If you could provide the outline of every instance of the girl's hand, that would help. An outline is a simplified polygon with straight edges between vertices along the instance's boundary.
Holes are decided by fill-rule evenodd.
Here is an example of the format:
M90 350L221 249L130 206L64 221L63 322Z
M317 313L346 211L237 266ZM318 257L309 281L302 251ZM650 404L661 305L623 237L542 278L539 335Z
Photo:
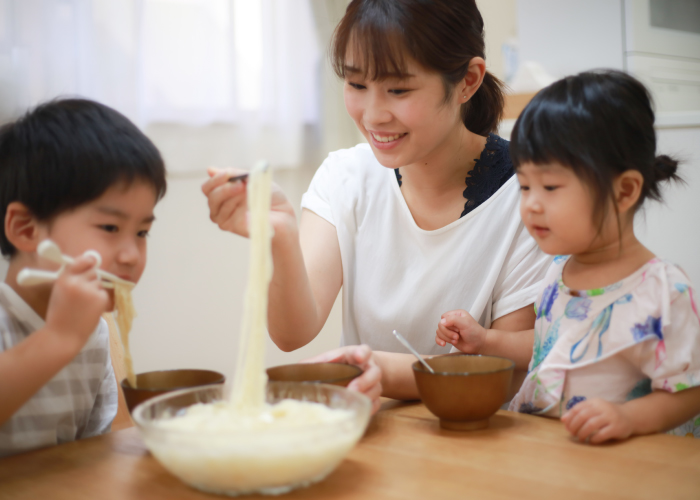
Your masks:
M247 172L236 169L224 169L208 168L208 174L211 178L202 185L203 194L207 196L210 213L210 219L222 229L246 237L248 236L248 218L246 181L229 182L228 178L246 173ZM272 190L270 219L276 234L280 230L287 229L291 227L296 228L296 217L293 208L280 188L273 183Z
M110 303L109 295L101 285L101 281L96 272L96 259L91 256L82 256L75 259L74 263L67 265L53 286L46 315L46 328L55 333L67 341L72 348L78 351L84 346L90 336L97 326L101 314L108 310Z
M464 353L473 354L479 353L484 344L486 336L486 329L477 322L467 311L461 310L455 310L443 314L437 328L435 341L439 345L444 347L448 342Z
M581 442L588 442L592 444L597 444L613 439L627 439L633 432L633 423L626 413L622 405L616 404L597 398L580 402L560 418L565 425L568 431Z
M376 413L380 406L380 397L382 393L382 386L381 382L382 376L381 370L375 360L371 348L366 345L360 345L358 346L347 346L332 350L312 358L302 361L304 363L318 363L331 362L348 364L358 366L363 370L362 374L356 378L348 385L348 389L356 391L364 394L370 398L372 402L372 414Z

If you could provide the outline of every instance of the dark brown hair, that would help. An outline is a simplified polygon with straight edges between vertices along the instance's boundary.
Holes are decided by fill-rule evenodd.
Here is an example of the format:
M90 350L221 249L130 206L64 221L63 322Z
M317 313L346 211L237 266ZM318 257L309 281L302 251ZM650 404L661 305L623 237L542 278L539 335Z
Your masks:
M332 64L337 75L344 78L346 73L346 54L349 44L361 56L363 76L374 81L392 77L404 78L408 74L405 55L409 56L423 67L441 74L445 86L446 102L452 93L454 86L466 76L470 60L475 57L484 58L484 23L474 0L354 0L348 5L345 15L335 30L331 51ZM504 108L503 83L487 71L481 86L468 102L462 106L462 119L467 129L482 136L496 130Z
M121 182L130 183L138 179L149 183L154 189L157 201L165 195L167 183L164 163L156 146L127 118L115 110L99 103L83 99L59 99L41 104L17 120L0 127L0 218L4 221L8 205L15 201L22 202L39 221L50 221L53 217L98 198L112 186ZM0 225L0 252L5 256L14 256L17 250L9 241L4 230L4 225Z
M516 170L524 163L539 165L556 162L569 168L592 189L595 203L594 217L598 220L600 230L607 214L608 200L613 199L613 180L625 171L636 170L643 175L643 185L635 209L639 208L647 198L661 201L660 183L669 180L682 181L677 172L678 160L665 155L657 155L652 98L643 84L628 74L613 70L601 70L580 73L560 80L539 92L525 108L515 123L510 142L510 155Z

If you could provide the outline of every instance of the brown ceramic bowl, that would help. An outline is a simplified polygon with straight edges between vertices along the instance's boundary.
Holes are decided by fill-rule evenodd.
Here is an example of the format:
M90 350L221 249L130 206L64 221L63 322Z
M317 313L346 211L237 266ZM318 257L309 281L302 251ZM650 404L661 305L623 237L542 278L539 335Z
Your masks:
M508 359L499 357L461 354L442 355L425 360L436 373L432 374L419 362L413 363L412 367L420 395L427 408L440 419L440 427L451 430L473 430L487 427L489 417L495 413L507 399L515 363Z
M121 385L130 414L136 406L152 397L176 390L223 383L225 379L224 375L214 371L195 369L178 369L147 372L136 375L137 389L132 388L127 379L121 381Z
M267 374L270 381L288 382L299 382L322 383L345 387L355 378L362 373L362 369L357 366L339 363L300 363L296 364L283 365L267 369Z

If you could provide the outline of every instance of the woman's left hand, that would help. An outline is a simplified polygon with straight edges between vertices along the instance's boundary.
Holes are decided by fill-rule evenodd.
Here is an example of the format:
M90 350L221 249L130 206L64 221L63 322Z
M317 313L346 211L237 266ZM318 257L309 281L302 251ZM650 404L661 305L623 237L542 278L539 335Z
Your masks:
M633 424L622 405L611 403L599 398L581 401L561 417L561 421L565 424L567 430L581 442L588 442L592 444L597 444L614 439L627 439L633 432Z
M348 385L348 389L362 393L369 397L372 402L372 414L376 413L380 406L380 398L382 391L382 386L381 382L382 376L381 370L375 359L372 351L370 347L366 345L356 345L354 346L347 346L332 350L312 358L301 361L304 363L321 363L328 362L341 363L358 366L363 370L362 374L356 378Z

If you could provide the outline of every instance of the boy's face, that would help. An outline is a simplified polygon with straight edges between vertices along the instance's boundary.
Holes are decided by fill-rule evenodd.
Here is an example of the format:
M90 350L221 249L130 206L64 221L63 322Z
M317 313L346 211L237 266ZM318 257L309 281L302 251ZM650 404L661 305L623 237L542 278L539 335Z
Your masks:
M518 167L517 176L521 186L521 198L520 211L522 219L529 232L543 251L551 255L568 255L582 253L590 249L598 234L598 230L592 221L593 207L593 197L587 186L576 176L572 170L556 163L541 165L525 163Z
M49 238L58 244L63 254L76 258L91 249L98 251L102 258L101 268L126 280L137 283L145 268L147 252L147 237L154 218L153 211L157 200L154 188L149 184L137 179L130 184L122 183L113 185L97 199L60 214L47 223L40 225L41 239Z

